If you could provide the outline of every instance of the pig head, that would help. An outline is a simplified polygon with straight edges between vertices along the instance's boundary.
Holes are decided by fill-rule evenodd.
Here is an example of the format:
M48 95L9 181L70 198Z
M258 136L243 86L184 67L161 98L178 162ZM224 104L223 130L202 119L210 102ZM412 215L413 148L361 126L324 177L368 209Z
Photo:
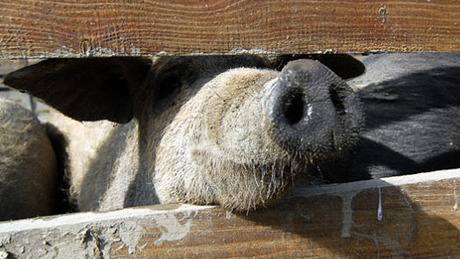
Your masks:
M135 57L111 58L51 59L12 73L5 78L5 83L40 98L59 111L51 116L49 126L55 138L60 137L65 159L64 165L70 184L70 194L80 210L109 210L132 206L160 203L218 204L230 210L246 211L267 205L287 191L300 175L310 175L317 162L341 154L355 145L363 123L363 111L357 95L343 80L360 74L365 69L361 63L346 55L333 55L319 56L311 55L300 57L284 56L271 60L257 56L162 57L152 63L149 59Z

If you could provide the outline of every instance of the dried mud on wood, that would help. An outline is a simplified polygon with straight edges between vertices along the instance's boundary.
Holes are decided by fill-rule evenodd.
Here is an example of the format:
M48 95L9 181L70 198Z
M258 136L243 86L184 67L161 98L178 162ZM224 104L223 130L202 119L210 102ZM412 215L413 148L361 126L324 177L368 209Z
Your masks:
M362 258L413 257L417 258L436 257L460 257L460 211L458 207L460 180L460 171L456 169L430 173L335 185L329 185L296 189L291 196L284 199L272 207L247 214L234 214L217 207L182 205L163 205L135 208L103 213L83 213L8 222L0 224L0 253L21 257L74 257L115 258L127 256L152 257L198 257L202 258L271 256L276 257L333 257Z

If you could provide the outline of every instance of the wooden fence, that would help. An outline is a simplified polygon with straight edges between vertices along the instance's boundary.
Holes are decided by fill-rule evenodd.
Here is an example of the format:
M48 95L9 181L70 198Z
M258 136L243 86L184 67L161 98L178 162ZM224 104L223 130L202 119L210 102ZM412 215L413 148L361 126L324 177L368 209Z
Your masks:
M0 258L13 257L50 257L67 258L136 256L153 258L172 257L202 258L235 257L254 257L393 258L460 257L460 211L458 207L460 191L460 169L336 185L319 186L312 188L297 188L292 195L270 208L243 215L229 213L220 208L183 205L162 205L102 213L81 213L0 223ZM277 0L255 1L159 0L131 1L60 0L56 1L28 0L0 0L0 59L129 55L202 54L277 53L343 53L460 51L460 2L455 0L340 1L336 0L291 1Z

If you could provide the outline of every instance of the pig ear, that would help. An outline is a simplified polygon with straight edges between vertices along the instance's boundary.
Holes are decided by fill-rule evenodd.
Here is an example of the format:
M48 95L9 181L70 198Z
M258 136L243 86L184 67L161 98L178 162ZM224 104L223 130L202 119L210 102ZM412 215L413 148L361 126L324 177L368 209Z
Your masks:
M347 79L359 76L365 72L365 67L360 61L349 55L345 54L301 54L297 55L283 55L279 57L277 63L277 67L280 69L290 61L298 59L313 59L319 61L343 79Z
M138 57L112 57L108 58L49 59L8 74L4 80L5 84L39 98L54 108L68 116L81 121L92 121L105 119L121 123L129 122L133 116L133 101L131 96L137 86L143 82L151 65L151 60Z

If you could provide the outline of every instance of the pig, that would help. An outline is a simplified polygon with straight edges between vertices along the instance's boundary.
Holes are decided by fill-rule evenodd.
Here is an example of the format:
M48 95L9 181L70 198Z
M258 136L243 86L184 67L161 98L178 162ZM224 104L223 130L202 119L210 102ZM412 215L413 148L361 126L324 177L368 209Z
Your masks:
M32 112L21 106L10 101L0 99L0 216L0 220L18 219L43 215L49 215L53 213L57 194L57 162L53 147L45 131L45 127L41 124Z
M347 55L284 55L273 59L257 56L214 56L164 57L154 61L139 57L119 58L50 59L10 74L4 79L6 84L42 99L57 110L50 118L49 126L52 136L59 136L66 157L64 162L70 183L70 195L80 211L105 211L126 207L162 203L218 204L229 210L246 211L267 206L281 197L299 181L309 184L328 182L344 182L458 167L459 129L457 92L460 88L459 55L455 53L434 54L394 54L372 55L362 61L368 67L365 74L363 64Z
M70 184L70 195L80 211L105 211L134 206L163 203L218 204L229 210L246 211L266 206L291 188L298 177L308 173L311 162L336 155L354 146L363 123L362 106L355 92L342 79L356 76L364 72L364 65L347 55L310 55L299 57L283 56L271 59L250 55L232 56L200 56L164 57L154 61L139 57L86 58L78 59L50 59L8 74L3 83L40 98L57 110L49 117L49 127L54 139L61 139L65 158L64 163Z
M340 176L334 172L332 179L335 182L387 177L391 176L455 168L460 168L460 120L458 116L460 112L460 53L397 53L372 55L362 60L368 72L348 82L355 88L359 89L359 95L365 109L366 122L357 145L349 156L343 155L335 164L347 169L342 171ZM334 164L331 160L328 165Z

